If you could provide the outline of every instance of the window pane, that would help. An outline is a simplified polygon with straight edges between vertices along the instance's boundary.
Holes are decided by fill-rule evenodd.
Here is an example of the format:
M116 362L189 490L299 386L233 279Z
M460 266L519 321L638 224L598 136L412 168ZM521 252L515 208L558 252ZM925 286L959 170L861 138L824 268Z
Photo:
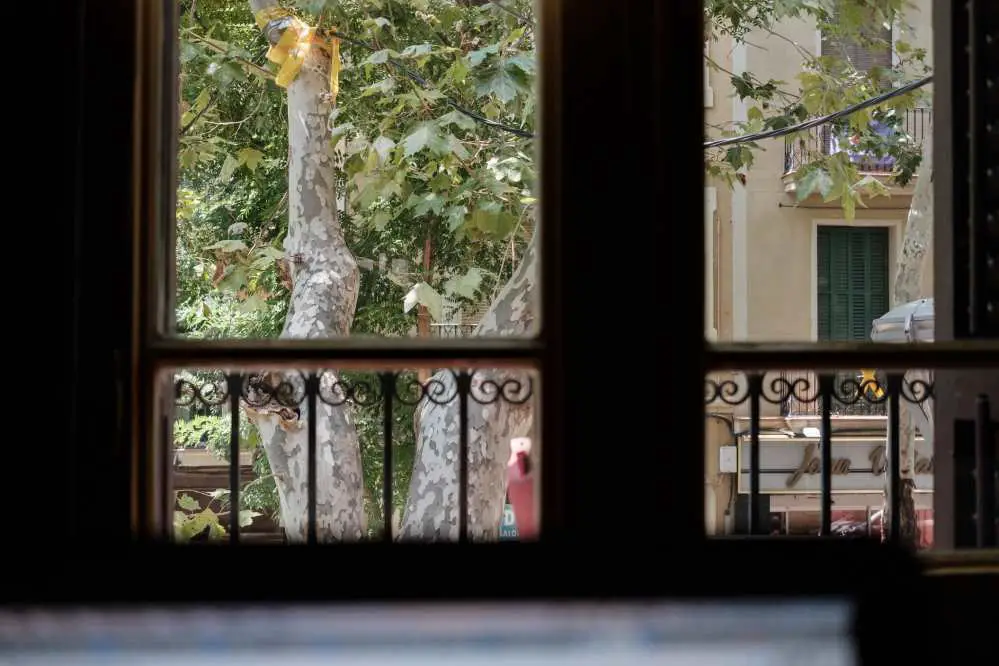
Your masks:
M210 2L180 2L179 177L176 220L176 334L192 338L324 338L350 335L433 338L534 335L537 324L538 259L535 240L539 222L535 132L536 24L532 0L507 0L501 4L367 0L276 3L272 0L214 0Z
M785 370L760 374L740 372L716 373L707 378L705 396L706 436L706 530L710 535L743 534L797 535L820 534L822 500L823 394L829 395L830 481L830 536L881 535L880 515L890 509L889 490L899 489L900 540L918 548L932 543L932 513L934 479L933 374L925 370L911 371L901 377L862 370L844 370L821 375L808 370ZM892 433L897 431L900 474L896 486L891 482ZM753 397L758 401L758 466L753 467ZM894 394L899 402L899 421L894 421L890 402ZM757 479L758 497L753 500L753 477ZM877 520L865 517L877 511Z
M171 486L175 538L181 542L221 540L231 537L233 428L238 432L240 542L304 542L309 535L309 439L314 434L316 455L316 539L321 542L387 538L385 518L392 519L391 537L431 541L460 539L460 506L468 506L467 535L474 540L527 540L537 536L536 485L540 447L535 426L537 383L534 373L520 369L461 371L427 369L369 372L262 372L180 371L174 377L174 412L170 423L172 459ZM459 488L461 448L467 451L467 494L463 500ZM466 440L461 438L463 398L467 401ZM391 467L390 484L386 483L386 463ZM317 417L310 423L311 400Z
M909 331L921 341L934 340L931 139L933 111L927 77L932 71L930 0L916 0L894 13L882 2L874 11L866 0L835 2L837 12L826 11L827 3L773 3L749 16L728 0L705 0L708 36L706 88L711 89L714 103L705 105L706 160L705 267L706 339L719 342L796 342L833 340L907 342L903 322L913 313L918 326ZM880 95L891 95L884 101L791 133L767 135L851 109Z

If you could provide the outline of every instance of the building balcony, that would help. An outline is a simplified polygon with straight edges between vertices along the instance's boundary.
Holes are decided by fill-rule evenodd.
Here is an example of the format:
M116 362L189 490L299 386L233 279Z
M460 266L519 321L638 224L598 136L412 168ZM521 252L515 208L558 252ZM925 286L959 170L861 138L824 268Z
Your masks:
M838 199L826 203L820 194L813 194L801 201L797 200L796 173L805 166L826 156L845 151L851 161L863 176L872 176L882 182L888 190L889 197L875 197L866 202L871 208L898 207L901 196L903 206L911 198L916 180L915 176L902 187L891 180L896 167L895 157L888 155L882 156L851 147L852 138L843 135L833 123L827 123L812 129L786 137L785 142L783 185L785 192L796 205L812 208L837 207L841 204ZM878 133L886 137L901 133L918 146L931 137L932 110L928 108L918 108L903 112L899 127L874 127Z
M869 399L862 390L865 386L859 372L843 372L836 375L831 403L830 415L840 417L887 417L887 404ZM801 417L821 417L821 404L818 377L813 373L803 373L785 372L780 374L780 379L794 390L787 390L787 399L780 403L781 416L790 418Z

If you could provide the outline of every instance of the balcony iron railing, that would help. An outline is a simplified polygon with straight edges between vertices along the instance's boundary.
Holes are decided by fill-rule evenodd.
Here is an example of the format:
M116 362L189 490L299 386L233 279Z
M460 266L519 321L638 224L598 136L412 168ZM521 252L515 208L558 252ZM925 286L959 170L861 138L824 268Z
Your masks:
M831 405L831 415L836 416L887 416L887 406L884 401L871 401L855 394L862 382L860 373L836 373L833 387L836 396ZM819 400L817 379L814 373L800 374L781 372L780 377L781 386L796 387L780 405L782 417L798 417L821 416L821 404ZM800 379L805 380L798 384L794 384Z
M766 498L761 491L761 411L764 404L779 406L783 414L803 407L821 417L817 460L808 462L808 471L820 474L820 535L832 536L833 475L852 472L844 467L844 461L834 459L832 416L845 410L870 412L880 409L887 414L887 434L881 459L887 488L887 516L885 535L888 540L899 540L901 533L901 509L902 493L900 420L903 403L930 406L934 388L933 382L919 379L907 380L903 374L892 373L882 380L853 379L832 373L781 373L775 377L762 372L747 372L739 379L706 379L705 404L709 410L722 404L734 407L748 404L750 425L746 441L747 461L739 463L738 475L748 475L749 499L748 525L750 534L768 534L769 526L762 523L760 508ZM980 395L974 435L955 451L955 486L974 489L956 498L958 515L975 516L965 527L970 532L960 538L981 547L993 547L999 538L999 526L996 521L997 481L995 436L999 426L992 418L988 398Z
M831 123L827 123L785 138L784 174L793 173L821 156L826 156L845 150L852 161L862 173L887 175L894 171L896 160L890 155L880 156L850 148L851 137ZM930 137L931 130L932 110L927 108L918 108L902 112L900 123L897 127L891 127L874 125L876 131L883 136L890 136L895 133L907 136L918 146Z
M243 409L274 411L293 428L307 427L307 494L308 510L306 542L313 545L319 542L317 512L317 478L319 473L317 419L312 415L379 406L382 417L381 432L382 470L393 471L395 405L413 406L428 404L454 408L454 429L448 428L441 453L448 464L454 464L457 478L456 513L458 542L469 542L469 449L474 420L483 418L469 405L492 406L527 406L534 396L532 376L526 369L504 370L442 370L423 383L410 372L386 371L375 373L370 381L347 381L332 371L292 372L212 372L207 379L181 377L174 380L174 406L181 409L224 410L230 421L228 454L229 476L228 503L229 507L241 507L241 490L246 484L239 460ZM393 501L393 473L383 473L381 501L385 517L382 538L390 542L394 540L392 515ZM240 520L228 520L229 545L241 544Z

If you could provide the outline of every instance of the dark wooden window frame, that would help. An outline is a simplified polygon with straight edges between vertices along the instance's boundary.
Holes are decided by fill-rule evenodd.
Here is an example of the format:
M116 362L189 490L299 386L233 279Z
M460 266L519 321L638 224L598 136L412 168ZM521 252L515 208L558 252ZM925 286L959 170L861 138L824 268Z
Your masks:
M428 361L443 365L475 358L491 364L528 361L540 367L545 461L542 470L542 540L592 541L595 526L614 524L617 532L679 545L703 534L703 456L699 447L663 446L647 437L647 421L606 417L607 410L626 408L682 425L688 441L703 441L703 420L689 418L704 408L698 390L707 371L866 367L875 359L878 368L928 367L981 368L984 357L999 358L994 341L939 342L922 346L861 343L799 344L706 343L703 336L703 272L690 268L691 257L704 256L701 226L686 224L702 204L702 154L700 134L676 129L701 126L703 115L702 13L700 0L655 4L640 0L546 0L542 6L544 137L542 172L544 216L541 337L533 341L442 341L405 345L350 339L336 344L181 343L159 336L170 302L158 296L169 244L162 233L172 207L171 154L166 148L172 113L162 83L171 76L169 26L157 3L109 0L88 4L85 70L98 73L85 106L126 145L95 143L94 148L131 154L132 173L105 177L101 194L83 197L83 219L98 220L109 216L106 200L130 202L111 211L122 252L106 269L114 279L112 313L124 326L83 353L74 381L80 383L90 369L114 368L118 429L111 435L80 408L77 427L116 442L99 460L126 472L104 498L129 498L128 532L145 538L164 536L162 497L157 499L165 469L149 442L163 412L155 397L160 369L172 365L302 364L311 361L371 365ZM952 257L951 222L962 200L955 148L963 126L951 104L960 90L949 78L964 49L958 8L939 0L935 4L935 140L937 148L935 285L960 284ZM618 290L615 313L594 312L593 278L607 259L627 268L627 286ZM610 103L627 123L629 140L594 140L596 106ZM677 313L667 333L656 327L600 324L653 306ZM607 462L619 454L647 461L622 474ZM954 296L937 294L938 319L955 317ZM108 295L82 289L81 308L104 305ZM949 469L937 466L937 497L946 497ZM105 241L87 227L81 231L81 247ZM616 231L618 221L641 231L641 242Z

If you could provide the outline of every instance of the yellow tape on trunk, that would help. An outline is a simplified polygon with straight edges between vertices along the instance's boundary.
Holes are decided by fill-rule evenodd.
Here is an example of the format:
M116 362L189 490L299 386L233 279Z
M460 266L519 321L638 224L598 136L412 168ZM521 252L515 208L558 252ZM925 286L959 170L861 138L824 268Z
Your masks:
M340 56L339 47L339 39L332 38L327 41L318 38L315 29L307 25L283 7L268 7L256 13L255 18L258 28L263 29L274 20L289 19L289 23L284 30L278 42L270 47L267 54L268 60L280 66L275 78L276 85L286 88L295 80L313 44L323 45L330 50L330 68L329 81L331 100L335 104L339 89Z

